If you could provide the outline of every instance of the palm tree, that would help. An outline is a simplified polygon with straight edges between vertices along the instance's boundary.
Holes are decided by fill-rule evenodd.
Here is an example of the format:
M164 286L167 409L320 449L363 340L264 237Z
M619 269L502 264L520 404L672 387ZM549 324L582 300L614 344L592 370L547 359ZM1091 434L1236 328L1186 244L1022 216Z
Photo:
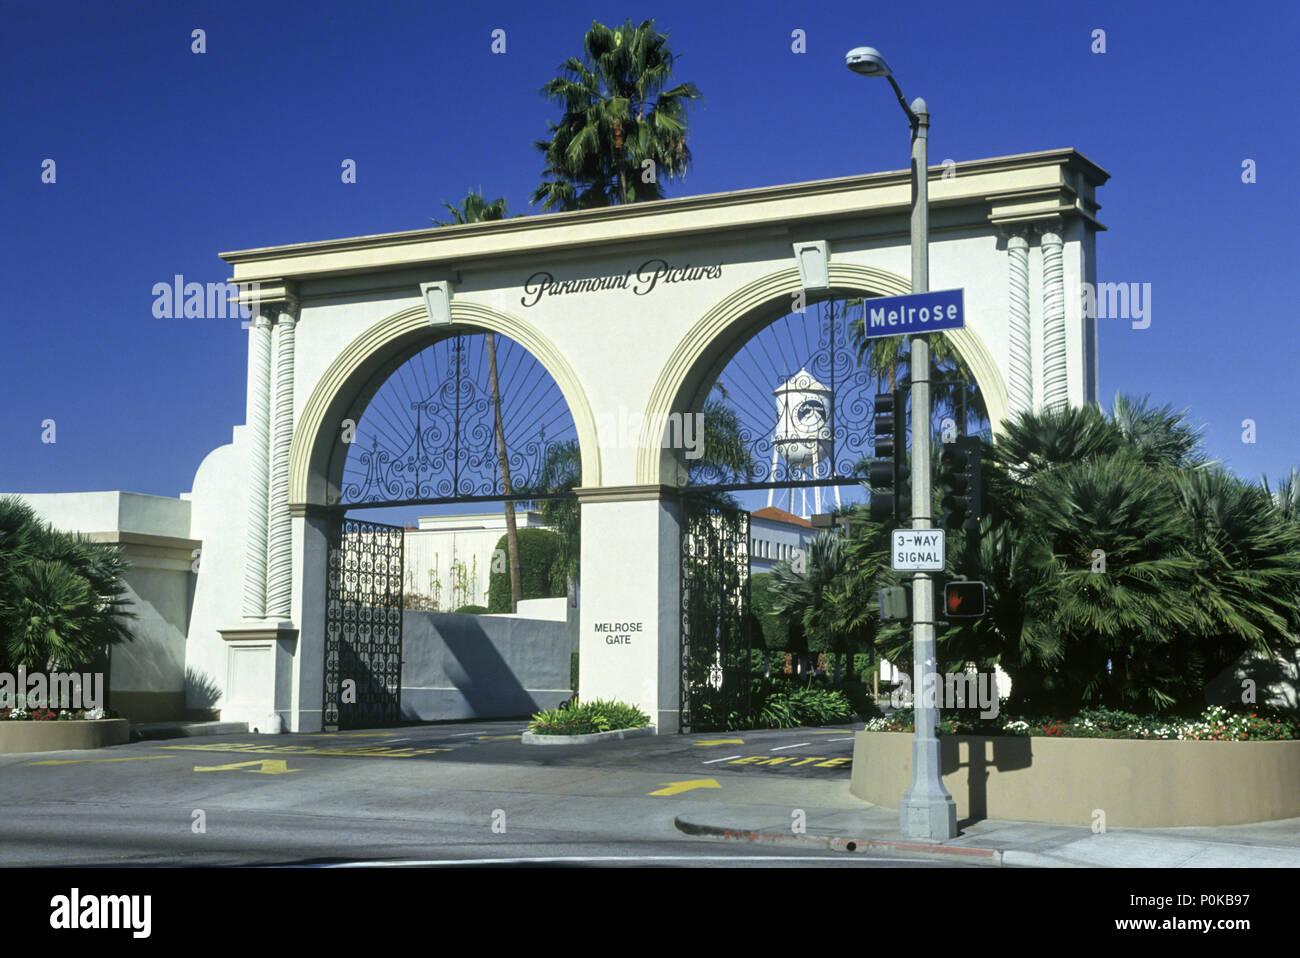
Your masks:
M485 221L502 220L507 216L507 200L501 197L491 201L484 200L481 189L477 191L469 191L458 206L444 202L443 206L450 214L452 218L446 221L434 219L434 223L439 226L458 225Z
M488 331L484 333L489 364L489 380L494 422L494 434L503 494L505 498L504 509L511 594L511 612L515 612L522 597L522 581L519 556L519 545L509 459L504 431L495 338L494 332ZM440 226L465 224L506 218L507 202L503 197L487 202L480 192L470 191L458 207L444 203L444 207L452 214L452 221L434 221Z
M1170 404L1155 409L1146 396L1139 399L1133 399L1117 393L1110 414L1111 422L1125 439L1139 451L1144 461L1155 464L1201 469L1213 467L1216 463L1205 456L1201 450L1200 431L1187 423L1187 410L1174 411Z
M691 159L687 144L687 105L702 96L691 82L671 86L674 57L667 45L668 36L658 32L652 19L635 26L630 19L616 29L594 22L585 37L583 58L570 57L561 64L561 75L542 86L542 94L564 108L560 123L549 123L550 139L535 144L545 157L544 179L531 199L548 211L601 207L663 197L661 177L671 180L683 177Z
M1197 706L1206 681L1247 652L1267 653L1296 627L1300 592L1300 527L1289 521L1266 486L1250 486L1207 460L1183 414L1120 396L1110 419L1093 407L1024 413L1009 424L991 463L991 508L986 511L980 566L991 591L990 616L962 630L967 647L987 653L999 648L1018 700L1048 707L1072 708L1082 701L1151 706L1159 710Z
M19 665L35 669L61 670L78 667L96 659L107 647L132 638L125 622L135 615L127 610L129 600L123 577L128 567L119 546L87 542L44 524L28 504L14 497L0 498L0 666L6 672Z

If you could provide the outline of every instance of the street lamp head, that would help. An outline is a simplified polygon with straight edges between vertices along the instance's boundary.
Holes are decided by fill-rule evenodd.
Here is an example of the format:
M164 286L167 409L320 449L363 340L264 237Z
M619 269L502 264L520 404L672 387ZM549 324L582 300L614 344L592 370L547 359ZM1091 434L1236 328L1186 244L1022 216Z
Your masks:
M854 72L865 76L890 77L892 72L883 57L876 49L869 47L860 47L850 50L846 55L846 66Z

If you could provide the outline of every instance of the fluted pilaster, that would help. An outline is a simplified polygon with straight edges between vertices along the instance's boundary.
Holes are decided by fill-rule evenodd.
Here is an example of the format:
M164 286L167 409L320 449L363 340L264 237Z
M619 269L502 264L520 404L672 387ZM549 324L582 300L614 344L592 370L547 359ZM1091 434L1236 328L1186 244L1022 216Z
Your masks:
M1033 377L1029 291L1028 240L1021 231L1009 235L1007 240L1010 308L1009 329L1008 395L1010 411L1014 414L1033 407Z
M1048 408L1063 408L1069 403L1063 260L1063 243L1059 226L1051 226L1043 230L1041 241L1043 272L1043 405Z
M243 611L246 617L261 618L266 614L267 587L267 562L270 404L269 397L271 351L271 324L269 316L259 310L250 331L250 364L247 418L248 466L248 505L245 554L244 600Z
M289 456L293 430L293 392L295 335L296 319L290 306L281 311L276 323L273 431L270 446L269 513L267 579L267 615L286 618L291 616L292 584L292 527L289 509Z

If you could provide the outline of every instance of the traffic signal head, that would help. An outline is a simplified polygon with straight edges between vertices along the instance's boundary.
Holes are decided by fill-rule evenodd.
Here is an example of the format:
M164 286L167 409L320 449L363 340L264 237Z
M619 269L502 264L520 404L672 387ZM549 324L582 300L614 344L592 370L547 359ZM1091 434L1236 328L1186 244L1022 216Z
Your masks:
M890 393L876 395L875 399L873 423L874 433L874 450L877 458L892 460L895 454L897 415L895 394Z
M986 614L986 602L985 583L977 581L957 581L944 584L943 616L947 618L978 618Z
M944 511L940 521L940 527L949 530L963 529L968 530L978 529L978 521L982 511L980 471L981 463L981 440L977 437L962 437L952 442L944 443L940 457L940 484L942 491L942 507Z
M899 522L910 513L910 499L907 486L909 471L905 463L906 451L906 431L900 392L876 394L873 420L875 461L868 466L868 479L871 490L870 514L874 520Z

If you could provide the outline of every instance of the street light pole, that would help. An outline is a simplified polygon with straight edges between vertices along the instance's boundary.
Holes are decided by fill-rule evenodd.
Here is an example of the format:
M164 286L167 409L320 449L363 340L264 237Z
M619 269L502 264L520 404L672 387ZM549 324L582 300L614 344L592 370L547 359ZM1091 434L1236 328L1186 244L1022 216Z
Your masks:
M900 831L906 836L934 840L956 837L956 805L942 782L937 726L939 718L936 697L926 691L939 688L934 617L934 580L929 572L916 572L913 579L914 714L913 777L900 805ZM911 446L912 529L931 529L931 422L930 357L927 337L920 335L910 338L910 357L912 442ZM924 99L916 98L911 105L912 125L911 177L912 181L911 248L913 294L928 292L928 143L929 113ZM933 675L934 686L926 681Z
M916 572L913 581L913 703L915 716L912 781L900 801L900 832L908 837L942 840L957 836L955 803L942 782L938 736L937 659L934 618L934 581L928 572ZM846 63L855 73L887 77L911 125L911 182L912 186L911 241L912 293L928 292L928 106L920 97L909 106L883 57L873 48L856 48L847 54ZM911 419L912 431L911 470L912 529L931 529L931 443L930 358L927 338L919 334L910 338Z

